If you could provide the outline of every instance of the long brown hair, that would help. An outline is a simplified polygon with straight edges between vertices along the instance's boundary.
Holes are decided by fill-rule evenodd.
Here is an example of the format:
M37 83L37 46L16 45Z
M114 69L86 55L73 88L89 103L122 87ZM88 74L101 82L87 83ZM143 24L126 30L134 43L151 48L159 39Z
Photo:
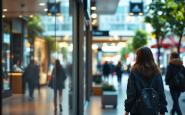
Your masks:
M56 68L55 66L56 70L56 73L59 73L62 69L62 65L61 65L59 60L57 59L55 62L56 66L55 64Z
M161 73L161 71L159 67L155 64L152 52L151 51L148 47L142 47L138 49L137 48L136 55L136 61L132 68L133 69L137 71L141 76L146 77L153 77L160 73Z
M118 68L121 68L122 65L120 61L119 61L117 65Z

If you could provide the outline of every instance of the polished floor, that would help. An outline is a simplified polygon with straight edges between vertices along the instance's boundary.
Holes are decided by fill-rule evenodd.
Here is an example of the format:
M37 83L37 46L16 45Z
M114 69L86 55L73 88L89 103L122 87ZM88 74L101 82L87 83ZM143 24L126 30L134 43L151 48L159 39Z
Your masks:
M117 108L113 108L112 106L108 106L104 109L102 108L101 101L101 97L99 96L94 96L91 98L91 102L89 106L88 110L87 110L85 115L124 115L125 112L124 107L124 102L126 98L126 89L128 77L128 75L123 75L122 79L122 83L121 86L118 86L117 81L117 79L115 75L113 78L110 76L109 77L109 83L112 84L114 83L115 87L116 86L118 93L118 104ZM167 108L168 110L169 111L170 111L172 106L172 102L171 95L170 95L168 86L165 85L165 82L164 84L165 92L168 104ZM183 114L184 115L185 115L185 93L184 93L182 94L181 95L181 96L179 100L181 109ZM166 115L170 115L169 112L165 114ZM164 80L164 75L163 78Z
M62 101L63 108L63 112L61 113L60 114L59 110L56 112L54 112L53 101L53 94L54 96L53 90L46 86L42 87L41 88L41 92L39 95L37 88L35 88L34 96L34 100L32 101L30 101L28 97L28 93L24 95L19 94L15 94L11 97L3 100L3 115L70 115L71 113L71 109L69 109L68 99L68 95L69 89L67 86L63 91L63 103ZM66 86L68 85L66 82ZM59 104L58 105L59 107Z
M59 111L55 113L54 111L53 104L53 90L46 86L41 88L41 92L39 95L37 88L35 90L34 95L35 99L33 101L29 101L28 96L28 94L23 95L19 94L16 94L9 98L4 99L3 102L3 115L71 115L71 109L69 109L69 107L68 100L69 100L68 96L69 88L67 87L63 91L63 101L62 103L63 107L63 111L61 114ZM110 76L109 82L110 84L114 84L118 92L118 104L117 108L112 108L112 106L108 106L107 105L105 109L102 108L101 103L101 97L99 96L92 96L91 101L87 108L87 111L85 111L85 115L124 115L125 112L124 107L124 102L126 98L126 88L128 77L128 75L123 75L122 79L122 83L119 87L117 83L117 78L116 76L112 77ZM170 95L168 86L165 85L165 91L168 103L168 110L170 111L172 104L172 100ZM181 96L179 100L181 109L183 113L183 115L185 115L185 94L184 92ZM171 115L168 113L164 115ZM68 84L66 81L66 87Z

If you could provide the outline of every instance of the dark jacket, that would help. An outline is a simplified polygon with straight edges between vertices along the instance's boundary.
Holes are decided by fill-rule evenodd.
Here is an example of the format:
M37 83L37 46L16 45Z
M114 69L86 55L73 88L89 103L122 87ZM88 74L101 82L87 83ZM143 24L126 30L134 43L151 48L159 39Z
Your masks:
M105 63L103 66L103 74L105 75L109 75L110 71L110 67L109 64Z
M122 74L121 67L119 68L120 67L116 67L115 71L117 75L117 76L121 76Z
M39 84L39 74L37 69L35 65L31 64L29 64L26 68L23 75L24 80L29 83L37 85L35 84Z
M115 72L115 68L116 68L114 64L113 66L112 62L109 66L110 66L110 74L113 74Z
M139 78L139 76L135 76L133 73L133 70L132 70L128 80L127 89L127 99L125 101L125 111L132 113L137 113L136 106L136 100L138 100L142 89L144 88ZM167 107L166 109L167 104L166 97L164 91L163 83L162 79L161 74L156 75L158 76L154 76L158 78L156 78L156 82L153 86L154 90L157 92L160 97L159 101L161 105L161 108L160 113L163 114L166 112L167 112ZM140 77L144 82L146 87L149 87L154 77L148 78ZM134 72L138 75L137 71Z
M56 74L56 79L55 76L55 69L53 69L52 74L52 78L50 82L49 83L49 88L50 86L53 90L56 86L56 89L64 89L65 88L64 83L64 82L67 77L65 72L63 68L62 68L60 72Z
M170 89L172 89L179 90L177 89L173 86L173 82L172 82L174 77L176 76L177 70L176 69L180 70L181 68L182 66L183 68L183 64L182 60L178 59L173 59L169 61L169 65L167 67L166 77L165 80L167 85L169 85ZM184 70L183 69L184 72L184 76L185 74L185 67Z

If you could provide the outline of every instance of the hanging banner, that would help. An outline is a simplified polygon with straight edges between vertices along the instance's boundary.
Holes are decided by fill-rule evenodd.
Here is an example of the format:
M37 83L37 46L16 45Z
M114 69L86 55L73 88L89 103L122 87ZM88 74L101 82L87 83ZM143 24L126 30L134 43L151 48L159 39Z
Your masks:
M143 2L139 3L131 3L130 1L130 15L143 15Z
M59 16L60 12L60 2L54 3L49 3L48 1L47 5L48 11L47 10L48 15L55 15L56 14L57 15L58 14Z

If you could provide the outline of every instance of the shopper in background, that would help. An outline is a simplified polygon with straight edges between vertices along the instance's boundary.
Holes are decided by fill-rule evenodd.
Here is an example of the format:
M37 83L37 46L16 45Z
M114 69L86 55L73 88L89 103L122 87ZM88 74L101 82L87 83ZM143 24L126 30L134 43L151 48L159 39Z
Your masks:
M54 108L56 112L57 110L57 90L59 93L59 104L60 112L61 112L63 111L61 103L62 103L62 90L65 88L64 83L67 77L65 72L64 69L60 63L61 62L57 59L55 62L55 66L52 72L52 78L49 84L49 88L50 86L53 90L54 88Z
M132 68L131 67L131 72L128 80L127 89L127 98L125 101L125 111L126 111L125 115L129 115L127 114L131 113L131 115L143 115L140 113L144 113L147 115L158 115L158 112L160 112L160 115L164 115L167 110L166 105L167 107L166 97L164 91L163 82L160 68L155 64L152 52L151 51L148 47L141 47L143 48L139 48L136 52L136 61ZM155 93L155 95L149 95L152 94ZM145 92L149 92L146 94L145 93ZM141 104L145 104L144 106ZM147 95L148 96L143 96L146 95ZM160 104L160 108L159 106Z
M110 73L112 77L113 77L115 70L116 67L115 66L112 61L111 63L110 61L109 67L110 65Z
M16 64L13 65L13 72L22 72L22 69L20 67L20 61L18 60L17 59Z
M174 86L174 79L176 75L179 71L182 71L184 74L185 76L185 69L183 65L183 60L182 62L179 58L179 56L177 52L172 52L170 56L169 66L168 64L167 69L166 76L165 80L167 85L169 85L170 89L170 91L173 101L173 107L170 113L172 115L176 114L175 113L175 111L178 115L182 115L182 113L179 106L179 102L178 100L180 96L181 92L181 89L178 88Z
M23 75L23 79L28 83L29 91L29 99L32 100L33 100L33 94L35 86L38 85L39 81L39 74L35 65L34 66L34 61L33 58L30 62L30 63L26 68Z
M115 72L116 72L119 85L121 84L122 70L121 72L122 63L120 62L119 61L116 67Z
M107 61L106 61L104 65L103 66L103 72L104 78L105 80L106 78L108 83L108 78L110 73L110 67Z

